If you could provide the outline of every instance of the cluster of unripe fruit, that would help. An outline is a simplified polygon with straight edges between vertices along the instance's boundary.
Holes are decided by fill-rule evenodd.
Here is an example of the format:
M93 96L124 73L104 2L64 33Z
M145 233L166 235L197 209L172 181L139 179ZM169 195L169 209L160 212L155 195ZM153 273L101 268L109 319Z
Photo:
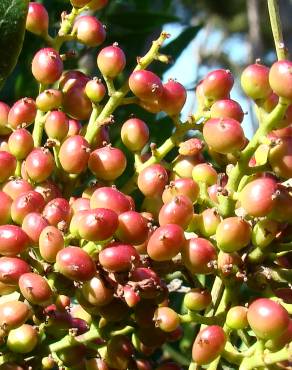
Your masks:
M249 66L242 72L241 83L245 94L256 102L260 125L272 127L248 142L241 125L244 115L241 106L229 97L234 81L231 72L221 69L210 72L197 86L198 113L185 124L178 123L179 114L186 100L186 89L174 79L163 83L157 75L144 68L143 57L121 90L114 90L113 81L126 67L126 56L117 44L102 48L97 54L97 67L102 78L91 78L80 71L66 70L57 46L66 35L90 47L100 46L106 39L106 30L94 15L82 15L82 10L96 11L105 6L107 1L70 0L76 13L81 13L67 30L68 16L64 17L59 35L55 41L48 36L48 14L42 3L30 3L26 29L45 38L51 45L38 51L32 61L32 73L42 90L36 98L24 97L10 106L0 101L0 295L5 298L0 304L0 347L3 354L0 370L43 369L101 370L114 369L165 370L181 368L181 364L161 358L159 350L165 343L179 341L184 335L184 329L190 322L198 324L192 334L192 362L198 366L208 364L221 358L242 370L252 369L253 361L265 352L274 357L279 366L288 366L284 351L292 340L292 326L290 317L291 247L292 196L289 184L284 182L292 176L292 62L285 60L274 63L271 69L258 63ZM152 113L163 112L177 123L177 132L159 148L150 144L151 135L147 123L133 116L123 123L120 134L122 143L135 157L135 175L122 190L113 184L126 170L127 160L123 149L110 145L109 128L114 110L123 104L129 91L132 95L128 98ZM178 273L185 290L181 313L174 309L171 287L174 274ZM166 162L163 157L176 146L177 155L171 163ZM195 136L186 138L188 129L198 129ZM147 55L154 60L159 50L159 43L157 50ZM276 116L279 106L286 108ZM142 205L134 200L143 197Z

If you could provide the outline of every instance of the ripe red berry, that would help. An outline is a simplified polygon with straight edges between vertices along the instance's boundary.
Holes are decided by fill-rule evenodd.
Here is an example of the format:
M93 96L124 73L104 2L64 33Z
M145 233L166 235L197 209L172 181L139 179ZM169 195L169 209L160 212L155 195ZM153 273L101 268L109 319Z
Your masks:
M245 143L245 139L244 132L239 122L231 118L210 118L205 124L203 128L203 132L204 138L208 146L216 152L223 154L231 153L242 149Z
M147 253L153 260L158 261L166 261L170 260L178 254L182 250L185 240L183 229L179 225L173 224L169 224L160 227L154 231L155 232L151 235L147 245Z
M245 247L249 244L251 237L251 227L248 222L239 217L228 217L222 221L218 226L216 232L216 237L217 245L222 251L227 252L234 252L239 250Z
M241 123L244 117L244 113L239 103L231 99L223 99L217 101L211 106L210 111L211 118L232 118L236 120Z
M272 211L274 204L274 195L277 189L277 182L274 178L268 177L263 177L258 179L257 179L250 182L244 187L240 193L239 198L241 205L247 213L251 216L257 217L261 217L265 216Z
M50 304L52 299L52 291L46 279L38 274L30 272L24 274L20 276L19 281L19 288L22 295L31 303L36 305L40 305L44 307Z
M81 123L78 121L74 119L69 119L68 124L69 126L67 136L74 136L80 134L82 127Z
M164 191L162 195L162 199L165 204L178 195L183 195L187 197L194 203L197 199L199 192L199 187L197 183L191 179L185 178L181 178L183 179L177 179L171 182L170 183L170 184L166 186Z
M176 115L180 113L186 101L187 95L186 90L183 85L182 85L178 82L174 80L170 79L168 82L163 85L163 90L162 94L160 98L160 103L161 109L169 115L171 116Z
M56 261L56 256L59 251L64 248L64 238L61 232L57 227L53 226L46 226L41 232L39 236L39 249L41 257L46 261L50 263L52 263Z
M8 123L11 128L16 129L22 126L27 126L34 122L36 115L37 110L36 108L36 104L34 100L30 98L24 98L15 102L11 109L10 110L8 116Z
M29 237L31 242L31 243L36 244L38 243L40 235L42 231L45 227L49 225L49 222L39 213L35 212L31 212L26 215L23 220L22 224L22 228Z
M192 273L197 274L208 274L214 272L214 266L213 262L217 259L217 253L215 248L213 244L209 240L202 238L191 238L185 242L182 252L182 257L185 265Z
M272 89L278 96L291 100L292 98L292 62L288 60L282 60L274 63L271 68L269 75L269 82Z
M13 179L4 184L2 190L13 199L26 192L32 190L34 190L32 185L27 181L23 179L19 178L20 179Z
M104 97L106 93L106 89L104 85L100 79L95 78L93 79L88 81L85 87L85 92L87 96L92 102L97 103L101 102Z
M174 310L169 307L158 307L155 312L154 315L154 320L157 327L166 332L171 332L177 329L180 323L180 320L178 315Z
M32 150L34 146L32 134L27 130L23 128L22 128L15 130L9 137L8 141L9 151L17 158L15 159L21 160L27 157L27 156Z
M18 283L19 278L25 273L27 273L31 271L30 265L26 262L20 258L12 257L1 257L0 260L0 281L5 284L12 285L17 285Z
M43 48L36 53L32 61L32 71L33 75L37 81L43 84L51 84L56 82L60 78L63 71L63 63L61 58L58 52L52 48Z
M69 203L66 199L59 197L61 198L56 198L48 202L46 206L44 207L43 211L43 215L51 225L56 226L61 222L65 223L67 225L69 222L71 218L72 214L72 210Z
M45 125L45 131L49 138L55 139L61 141L66 137L69 129L69 122L67 116L61 111L51 111L46 118Z
M106 305L112 301L113 297L113 293L114 293L110 286L107 286L106 282L99 276L97 275L88 281L84 282L82 286L82 294L83 296L90 304L100 306Z
M88 166L91 171L98 179L110 181L110 180L114 180L120 176L124 171L126 167L127 163L126 158L124 154L119 148L115 148L110 145L94 150L90 155L88 162Z
M256 335L258 337L266 340L275 338L280 336L285 331L289 324L289 315L287 311L278 303L269 299L265 298L261 298L256 300L249 306L247 314L247 319L250 326Z
M149 140L149 130L147 124L143 121L137 118L131 118L125 122L122 126L121 131L121 138L123 143L129 150L134 151L141 151Z
M136 95L139 99L147 101L154 101L159 98L162 94L163 90L163 86L161 81L159 77L150 71L144 70L137 70L139 71L134 71L131 75L129 79L129 86L134 95Z
M163 166L159 164L154 164L147 167L140 172L138 178L137 182L139 190L146 196L151 197L162 194L168 180L168 176L167 172Z
M234 82L234 78L229 70L218 69L210 72L206 76L201 83L201 88L203 93L206 98L212 101L222 99L228 98Z
M62 102L62 92L58 90L54 89L47 89L39 94L36 99L36 102L37 108L44 112L47 112L51 110L57 109L61 106Z
M8 178L15 174L14 173L16 168L16 160L15 156L6 151L0 151L0 183L8 180Z
M162 226L169 224L176 224L180 226L185 230L188 226L193 216L193 205L190 199L183 195L178 195L168 202L164 204L159 213L159 224Z
M40 212L44 209L45 203L44 199L41 194L35 191L30 191L20 195L15 199L13 201L11 205L11 217L14 222L21 225L25 216L29 213L32 212Z
M98 46L103 43L106 37L106 33L104 28L100 21L95 18L96 17L90 16L80 16L76 21L73 28L73 32L77 32L76 33L77 40L89 47L94 47Z
M242 73L241 78L241 85L246 95L254 100L263 99L267 98L272 92L269 82L269 68L263 65L257 63L247 66Z
M59 155L60 162L63 168L66 172L71 173L78 174L82 172L86 169L90 151L90 147L88 143L84 138L84 137L79 135L75 135L67 138L62 144L60 148Z
M47 35L48 31L49 21L49 16L47 11L43 4L34 2L30 2L29 4L27 17L26 22L26 29L31 32L38 35Z
M147 221L140 213L133 211L128 211L120 214L118 218L118 227L115 233L115 235L118 239L124 243L130 243L135 245L143 243L148 237L149 227L148 229Z
M66 113L71 117L77 120L86 120L90 117L92 110L92 102L87 96L85 92L85 87L88 80L80 80L82 81L71 85L69 79L68 86L63 91L63 108Z
M59 251L56 257L56 269L62 274L68 278L72 280L81 281L86 281L92 279L96 272L96 268L94 263L90 256L83 250L79 247L69 246Z
M197 336L193 344L192 351L192 355L193 361L199 365L203 365L212 362L215 358L221 354L225 346L227 339L226 335L222 327L215 325L209 326L201 330Z
M134 247L128 244L124 244L114 243L104 248L99 254L99 262L107 271L114 272L118 272L129 271L135 265L140 261L140 257L138 253Z
M103 75L110 78L114 78L118 76L124 69L126 64L126 60L125 55L122 49L115 44L104 48L98 53L97 59L97 65L102 74Z
M0 225L8 224L11 218L10 210L12 202L13 201L11 197L3 191L0 191Z
M24 324L29 317L31 313L30 309L28 305L21 301L15 300L10 301L4 302L0 304L0 323L1 325L5 324L7 330L12 330L10 329L16 328Z
M108 187L100 187L94 191L91 197L90 202L90 206L92 209L97 208L106 208L115 211L118 215L124 212L131 210L131 204L129 200L125 194L114 188Z
M52 173L55 165L53 156L48 149L44 148L35 148L27 157L25 163L25 170L30 179L36 182L41 182L47 179Z

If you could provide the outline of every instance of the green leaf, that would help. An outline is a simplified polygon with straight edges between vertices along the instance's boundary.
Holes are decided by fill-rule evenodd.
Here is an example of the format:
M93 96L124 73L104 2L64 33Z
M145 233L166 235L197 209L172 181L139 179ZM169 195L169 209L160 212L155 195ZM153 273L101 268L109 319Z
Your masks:
M25 26L29 0L1 0L0 3L0 88L6 78L13 70L16 64L22 47L25 31Z
M178 37L166 45L165 47L161 48L161 53L164 54L172 56L174 60L178 58L185 49L194 38L200 30L202 27L202 25L199 25L195 26L189 27L182 31L181 33ZM159 64L155 69L155 71L159 74L161 74L166 71L169 67L169 65L161 64Z

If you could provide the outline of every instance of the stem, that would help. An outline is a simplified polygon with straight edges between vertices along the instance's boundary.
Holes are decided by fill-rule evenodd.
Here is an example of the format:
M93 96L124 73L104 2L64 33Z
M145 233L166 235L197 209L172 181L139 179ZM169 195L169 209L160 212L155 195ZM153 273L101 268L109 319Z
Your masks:
M192 322L200 324L209 325L214 325L220 323L221 319L222 319L222 315L219 314L219 315L209 317L203 316L195 312L191 311L187 312L189 313L183 315L179 315L180 319L182 323L188 323Z
M96 121L88 125L85 138L91 145L98 133L103 123L114 111L122 102L124 98L129 91L128 80L124 85L111 96L96 120ZM159 38L153 42L151 47L144 57L140 58L138 63L134 71L146 69L149 65L155 58L162 44L168 36L168 33L162 32Z
M39 110L38 109L37 114L35 120L32 136L33 136L34 146L37 147L41 146L44 127L45 122L44 117L45 113Z
M283 37L282 30L281 22L279 12L278 0L268 0L268 7L271 26L277 55L278 60L283 60L287 59L287 50L285 46Z
M190 361L186 357L186 356L178 352L172 347L168 344L165 344L163 347L165 351L166 352L170 355L173 360L184 366L188 366Z

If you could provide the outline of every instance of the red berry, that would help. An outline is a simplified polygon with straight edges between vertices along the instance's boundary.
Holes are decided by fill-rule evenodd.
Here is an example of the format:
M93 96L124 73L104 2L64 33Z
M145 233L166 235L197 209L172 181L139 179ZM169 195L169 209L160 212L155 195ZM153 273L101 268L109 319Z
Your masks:
M159 224L162 226L169 224L176 224L180 226L184 229L188 227L193 215L193 205L190 199L183 195L178 195L166 204L160 209L159 216Z
M208 274L214 272L214 266L213 262L217 260L217 253L215 248L213 244L209 240L202 238L191 238L185 243L182 251L182 255L183 261L186 267L194 274Z
M52 291L48 283L45 278L36 273L29 272L22 275L19 279L19 288L21 293L30 303L38 305L45 306L49 305L52 299Z
M113 289L111 289L101 277L97 275L88 281L84 282L82 286L82 294L83 296L90 304L100 306L106 305L112 301L113 297Z
M149 130L147 124L143 121L137 118L131 118L125 122L122 126L121 131L121 138L123 143L129 150L134 151L141 151L149 140Z
M59 272L68 278L72 280L81 281L86 281L92 279L95 274L96 270L95 264L89 255L85 251L78 247L69 246L59 251L56 257L56 267Z
M64 238L60 230L59 230L54 226L46 226L41 232L39 236L39 249L41 257L46 261L50 263L52 263L56 261L56 256L59 251L64 248Z
M52 155L48 149L42 148L35 148L27 157L25 163L25 170L30 179L36 182L41 182L47 179L52 173L54 169L54 159Z
M70 80L68 83L69 87L63 90L63 108L66 113L71 117L77 120L86 120L90 117L92 110L92 102L87 96L85 92L85 87L88 80L82 80L82 83L80 82L70 85Z
M66 226L69 222L71 218L72 214L72 210L69 203L66 199L62 198L56 198L48 202L43 211L43 215L51 225L56 226L60 223L62 222L66 224Z
M19 160L25 159L27 156L32 150L34 146L33 138L30 132L24 128L20 128L20 129L15 130L9 137L8 141L9 151Z
M162 194L168 180L168 176L167 172L163 166L159 164L154 164L147 167L140 172L138 178L137 182L139 190L146 196L151 197Z
M45 131L49 138L55 139L61 141L66 137L69 129L69 124L67 116L62 112L60 111L51 111L46 118L45 125Z
M13 201L11 197L3 191L0 191L0 225L8 224L11 218L11 214L10 210L12 202Z
M274 178L268 177L264 177L257 179L250 182L244 187L240 193L239 198L241 205L247 213L251 216L257 217L261 217L265 216L270 213L273 208L274 204L274 195L277 189L277 182Z
M68 124L69 126L67 136L74 136L80 134L80 132L82 128L82 126L80 122L74 119L69 119Z
M161 110L165 111L170 116L179 114L181 111L186 101L187 96L186 89L178 82L174 80L169 80L168 82L163 85L163 91L162 95L160 99Z
M112 272L118 272L129 271L136 264L140 261L139 254L133 246L126 244L122 244L116 243L112 245L111 244L102 250L99 254L99 262L105 270Z
M239 103L231 99L224 99L216 101L213 105L212 105L210 110L211 118L232 118L241 123L244 117L244 113Z
M282 60L274 63L271 68L269 75L269 82L272 89L278 96L292 100L292 62L288 60Z
M199 187L197 183L191 179L185 178L181 178L183 179L177 179L173 181L168 185L166 187L162 195L163 202L166 203L170 201L175 197L179 195L183 195L189 198L193 203L196 201L199 194Z
M31 32L38 35L47 35L48 31L49 21L49 16L47 11L43 4L34 2L30 2L29 5L27 17L26 22L26 29Z
M131 204L128 198L123 193L118 190L114 188L108 187L101 187L96 189L92 195L90 201L90 206L92 209L97 208L106 208L115 211L118 215L124 212L131 210Z
M64 141L60 148L59 155L60 162L63 168L66 172L71 173L78 174L82 172L86 169L89 157L90 147L87 141L83 137L79 135L75 135L68 138Z
M36 53L33 59L32 64L32 71L33 75L37 81L43 84L51 84L56 82L60 78L63 71L63 63L61 58L58 52L52 48L43 48Z
M163 86L161 81L159 77L150 71L144 70L137 70L139 71L134 71L131 75L129 79L129 86L134 95L136 95L139 99L147 101L153 101L159 98L163 91Z
M6 151L0 151L0 183L8 180L9 177L13 176L16 168L16 160L15 156Z
M11 217L14 222L18 224L22 224L24 218L28 213L33 212L40 212L44 209L45 203L44 199L41 194L35 191L30 191L20 195L15 199L13 201L11 207Z
M265 340L274 338L278 337L284 333L289 324L289 315L287 311L279 304L269 299L261 298L256 300L249 306L247 314L247 319L249 324L256 335L258 337Z
M269 82L269 68L263 65L257 63L247 66L242 73L241 78L241 85L246 95L254 100L263 99L267 98L272 92Z
M1 257L0 260L0 281L5 284L12 285L17 285L18 283L19 278L25 273L27 273L31 271L29 264L23 260L19 258L13 257Z
M192 355L193 361L199 365L203 365L212 362L215 358L221 354L225 346L227 339L223 329L220 326L214 325L213 326L209 326L201 330L197 336L193 344L192 351Z
M221 222L218 226L216 232L216 236L217 246L223 251L228 253L237 251L247 246L251 239L251 227L248 222L239 217L228 217Z
M114 180L120 176L124 171L126 167L127 163L126 157L122 151L109 145L101 148L97 149L91 153L88 162L88 166L91 171L98 179L110 181L110 180Z
M228 98L234 82L234 78L229 70L218 69L210 72L204 79L201 84L202 92L206 98L212 101L221 99Z
M30 309L28 305L21 301L15 300L10 301L4 302L0 304L0 324L6 326L7 330L12 330L10 329L16 328L20 326L26 322L30 315ZM12 368L10 369L6 369L9 370L13 370L16 368Z
M210 118L205 124L203 128L203 132L204 138L208 146L216 152L223 154L226 154L241 150L245 142L245 138L243 130L239 122L231 118Z
M146 219L142 215L137 212L133 211L128 211L120 214L118 218L118 227L115 234L118 239L124 243L139 244L143 243L147 239L149 230Z
M177 329L180 323L180 320L178 314L172 309L168 307L158 307L155 312L154 315L154 320L156 325L162 330L166 332L171 332Z
M289 179L292 175L292 137L285 137L278 140L271 148L269 152L269 162L272 168L274 173L278 176L285 179Z
M182 250L185 240L183 229L179 225L173 224L168 224L160 227L154 231L149 240L147 246L147 253L153 260L158 261L165 261L170 260L178 254Z
M97 59L97 65L102 74L103 75L110 78L114 78L118 76L124 69L126 64L126 60L125 55L122 49L115 44L104 48L98 53Z
M29 237L31 241L33 244L37 244L41 233L44 228L50 224L48 222L40 213L32 212L26 215L23 220L22 224L22 228Z
M27 181L23 179L19 178L20 179L14 179L9 181L3 185L3 191L13 199L15 199L20 195L28 191L33 190L33 186Z
M36 108L36 104L34 100L30 98L24 98L15 102L11 109L10 110L8 116L8 123L11 128L16 129L22 126L26 126L29 125L34 122L36 115L37 110Z
M77 40L89 47L94 47L98 46L103 43L106 37L106 33L104 28L100 21L98 21L95 17L91 16L80 16L76 21L73 28L73 32L77 32L76 33Z

